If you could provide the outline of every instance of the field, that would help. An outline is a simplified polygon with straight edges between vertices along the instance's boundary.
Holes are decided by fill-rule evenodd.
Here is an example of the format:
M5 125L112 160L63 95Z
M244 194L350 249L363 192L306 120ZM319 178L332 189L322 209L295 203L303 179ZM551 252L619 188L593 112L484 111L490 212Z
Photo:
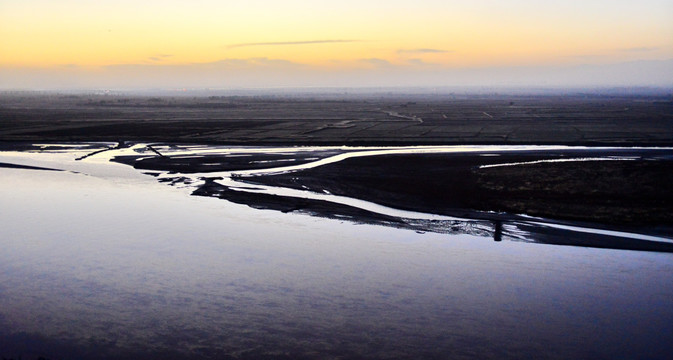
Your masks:
M5 93L0 96L0 141L147 141L257 145L368 145L499 144L633 145L654 146L673 144L673 102L670 95L595 95L588 94L527 96L523 95L407 95L393 94L297 96L244 96L150 97L115 95L72 95L21 93Z

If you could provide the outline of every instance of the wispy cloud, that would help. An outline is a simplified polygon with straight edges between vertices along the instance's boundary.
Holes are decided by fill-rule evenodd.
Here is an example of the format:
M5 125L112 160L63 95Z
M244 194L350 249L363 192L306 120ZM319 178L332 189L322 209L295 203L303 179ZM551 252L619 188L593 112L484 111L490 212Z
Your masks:
M561 56L560 58L572 59L585 60L594 60L607 58L610 56L606 54L576 54L578 55L573 55Z
M648 52L655 51L659 49L658 47L634 47L630 48L626 48L618 49L619 51L624 52L635 53Z
M264 57L256 57L258 58L236 59L237 58L229 59L224 59L217 61L208 63L196 64L193 65L208 66L238 68L246 68L275 67L292 68L301 67L302 65L288 60L280 59L271 59Z
M255 58L227 58L211 62L182 64L175 64L147 61L136 63L117 64L104 66L103 68L110 71L125 71L130 70L162 72L161 71L175 72L183 71L213 75L230 72L235 72L243 70L252 70L256 71L267 70L271 71L276 70L288 71L293 70L306 69L305 65L282 59L272 59L264 57L257 57Z
M273 42L265 42L247 43L233 44L226 47L230 49L235 48L245 47L266 46L273 46L296 45L305 45L318 44L341 43L345 43L358 42L361 40L336 39L330 40L315 40L295 41Z
M599 61L611 58L617 56L625 56L628 54L634 54L634 55L657 51L661 48L657 47L629 47L631 48L626 48L610 49L603 53L583 54L579 54L562 56L562 58L566 58L584 60L594 60Z
M379 67L384 67L391 66L390 62L386 60L378 58L368 58L366 59L360 59L359 61L363 63L365 63Z
M148 56L148 60L155 62L159 62L164 60L164 59L172 56L172 54L159 54L149 57Z
M438 49L426 48L420 48L418 49L401 49L397 50L398 55L399 54L430 54L445 53L449 53L454 51Z
M442 67L438 64L424 61L423 59L415 58L411 58L406 61L407 64L416 67L432 68L430 67L437 68Z

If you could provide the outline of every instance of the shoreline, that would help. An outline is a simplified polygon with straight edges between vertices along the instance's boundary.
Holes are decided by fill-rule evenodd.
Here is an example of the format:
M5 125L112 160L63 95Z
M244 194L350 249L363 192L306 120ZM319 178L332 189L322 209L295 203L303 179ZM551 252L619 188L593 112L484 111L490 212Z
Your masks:
M159 181L175 183L191 177L190 183L203 184L196 192L207 195L207 188L217 184L211 179L221 173L239 183L330 194L367 201L400 210L459 217L466 211L518 214L564 221L588 222L626 228L650 226L673 227L673 190L667 185L673 182L673 150L666 148L517 148L470 149L466 151L446 149L420 149L418 153L404 149L303 149L298 147L286 152L271 149L246 147L232 153L226 149L200 150L174 144L155 144L129 151L136 145L125 143L103 149L92 147L92 153L75 159L82 160L94 155L112 151L110 160L133 167L137 170L167 174ZM12 146L0 143L0 149L23 151L38 148L28 143L16 143ZM249 204L254 205L256 195L248 194ZM87 144L75 144L81 150ZM244 202L239 194L236 202Z

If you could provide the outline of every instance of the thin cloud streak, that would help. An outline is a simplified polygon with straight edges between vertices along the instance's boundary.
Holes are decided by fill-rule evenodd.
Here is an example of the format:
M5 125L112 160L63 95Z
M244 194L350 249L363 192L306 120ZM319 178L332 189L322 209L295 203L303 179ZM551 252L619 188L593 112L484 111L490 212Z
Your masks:
M377 58L368 58L366 59L360 59L359 62L364 63L378 67L388 67L393 65L388 61L383 59Z
M296 45L324 44L333 43L345 43L360 42L360 40L347 40L337 39L335 40L317 40L297 41L271 42L244 43L230 45L226 47L229 48L252 47L259 46L273 46Z
M659 49L659 47L632 47L634 48L629 48L619 49L619 51L624 52L637 53L644 52L648 52L655 51Z
M148 60L155 62L159 62L165 60L163 59L171 57L174 55L170 54L159 54L154 56L148 57Z
M397 50L398 55L399 54L423 54L442 53L449 53L454 51L426 48L420 48L418 49L403 49Z

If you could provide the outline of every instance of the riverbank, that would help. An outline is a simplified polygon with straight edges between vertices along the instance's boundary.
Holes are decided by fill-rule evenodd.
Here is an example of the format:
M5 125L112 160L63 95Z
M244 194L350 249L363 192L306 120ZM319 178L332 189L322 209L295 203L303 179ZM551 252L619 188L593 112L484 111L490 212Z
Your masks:
M612 156L620 153L596 150L573 154L564 151L476 154L408 154L350 158L343 161L297 172L241 178L246 182L329 193L361 199L400 209L455 216L463 210L474 210L488 212L502 212L549 218L600 223L622 226L673 226L673 192L668 185L673 181L673 162L669 160L652 161L642 160L582 160L596 156Z

